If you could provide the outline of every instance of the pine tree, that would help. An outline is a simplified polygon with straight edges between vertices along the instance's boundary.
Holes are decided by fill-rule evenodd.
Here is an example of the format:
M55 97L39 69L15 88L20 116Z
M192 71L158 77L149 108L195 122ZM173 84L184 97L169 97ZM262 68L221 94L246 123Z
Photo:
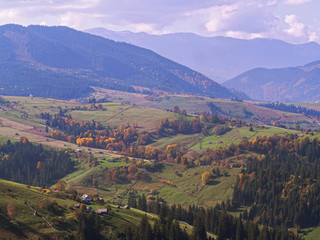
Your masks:
M206 240L207 238L207 236L205 226L202 218L198 215L195 221L194 220L192 235L192 239L195 240Z
M244 231L243 224L241 218L237 220L236 236L236 240L243 240L244 238Z

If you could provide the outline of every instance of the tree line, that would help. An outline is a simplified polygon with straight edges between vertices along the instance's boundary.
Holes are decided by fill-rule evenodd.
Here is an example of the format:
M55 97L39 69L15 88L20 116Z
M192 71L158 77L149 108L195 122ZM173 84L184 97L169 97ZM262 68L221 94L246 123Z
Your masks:
M192 205L185 207L178 205L169 206L158 199L155 201L148 201L144 195L138 197L138 201L134 196L130 195L128 200L129 206L134 207L147 212L158 214L159 218L155 222L153 230L152 232L151 228L148 234L149 238L143 238L146 239L179 239L202 240L211 239L211 237L206 234L209 232L215 234L219 240L226 239L230 239L243 240L247 239L254 240L259 239L264 240L273 239L277 240L284 239L299 239L299 237L289 231L285 225L272 228L265 225L262 228L258 226L257 222L246 219L246 215L240 214L240 217L235 217L229 214L218 205L215 207L206 209L202 207ZM185 222L193 226L193 230L191 235L184 234L179 228L179 224L176 220ZM172 238L175 234L180 236L182 238ZM160 235L158 229L163 229L163 233ZM132 239L123 237L122 239ZM144 239L142 238L132 238L135 239Z
M320 143L318 139L311 139L307 137L298 137L293 135L289 135L285 137L281 136L263 137L258 138L252 141L243 142L240 147L254 152L259 155L248 157L247 166L239 175L234 190L232 202L235 207L243 206L252 206L249 213L249 219L258 221L259 223L266 224L270 226L279 226L284 224L290 227L294 227L299 230L302 227L310 227L318 225L320 222L320 157Z
M287 104L276 102L277 103L271 102L273 103L261 103L256 105L260 106L281 111L293 113L304 114L309 116L316 117L318 120L320 117L320 111L315 110L300 106L297 106L293 104Z
M5 143L0 145L0 177L7 180L37 186L51 186L56 180L61 178L74 170L74 164L67 152L44 148L41 144L37 145L32 144L23 136L19 142L13 143L9 140Z

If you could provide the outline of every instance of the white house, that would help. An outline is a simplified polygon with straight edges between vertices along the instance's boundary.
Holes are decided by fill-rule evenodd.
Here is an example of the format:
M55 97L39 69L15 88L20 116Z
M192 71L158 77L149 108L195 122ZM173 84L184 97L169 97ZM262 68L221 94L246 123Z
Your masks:
M82 196L82 200L85 201L89 202L92 201L92 197L91 197L86 194Z

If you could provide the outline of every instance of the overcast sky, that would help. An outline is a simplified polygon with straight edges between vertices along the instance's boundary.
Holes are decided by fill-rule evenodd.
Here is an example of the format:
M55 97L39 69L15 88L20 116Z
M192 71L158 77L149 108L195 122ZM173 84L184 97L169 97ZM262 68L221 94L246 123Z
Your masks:
M26 25L34 24L49 25L63 25L82 30L98 27L102 27L112 30L129 30L135 32L144 32L155 34L182 32L192 32L204 36L226 36L249 39L260 37L281 39L293 43L299 43L311 41L320 42L320 0L314 0L30 0L29 0L0 0L0 25L11 23Z

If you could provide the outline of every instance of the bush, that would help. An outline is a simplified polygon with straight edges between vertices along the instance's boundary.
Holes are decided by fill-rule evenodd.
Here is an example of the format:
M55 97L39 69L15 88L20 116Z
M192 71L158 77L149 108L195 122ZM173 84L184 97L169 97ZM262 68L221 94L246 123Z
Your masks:
M222 125L218 124L215 128L215 134L219 136L224 134L231 130L227 125Z

